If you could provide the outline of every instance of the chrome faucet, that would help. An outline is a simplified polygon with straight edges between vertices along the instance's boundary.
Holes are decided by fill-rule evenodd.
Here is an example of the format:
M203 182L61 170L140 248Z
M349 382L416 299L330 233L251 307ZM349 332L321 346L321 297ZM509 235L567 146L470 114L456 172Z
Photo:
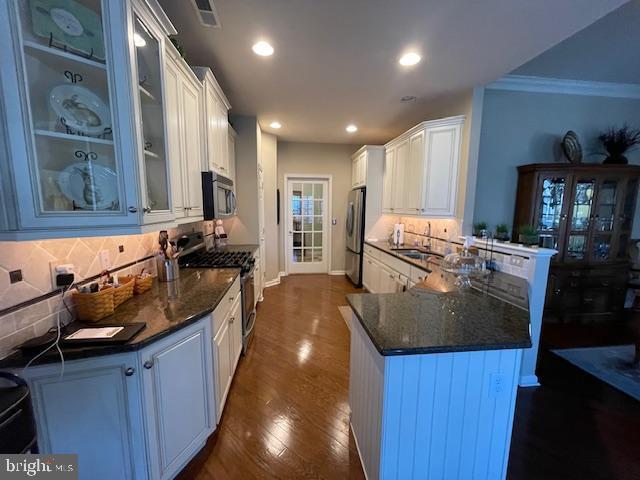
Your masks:
M423 246L427 248L428 251L431 251L432 247L431 228L431 223L429 220L427 223L427 228L426 228L424 233L428 238L426 245L423 242Z

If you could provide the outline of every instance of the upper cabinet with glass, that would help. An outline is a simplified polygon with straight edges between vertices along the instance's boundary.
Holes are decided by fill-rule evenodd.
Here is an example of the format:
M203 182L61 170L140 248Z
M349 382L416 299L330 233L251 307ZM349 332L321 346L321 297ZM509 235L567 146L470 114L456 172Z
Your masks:
M140 232L149 224L171 222L170 170L165 153L162 56L164 38L176 32L154 0L8 0L0 3L1 40L5 46L0 53L0 76L1 100L9 164L3 166L0 190L3 202L0 212L0 238L11 239Z

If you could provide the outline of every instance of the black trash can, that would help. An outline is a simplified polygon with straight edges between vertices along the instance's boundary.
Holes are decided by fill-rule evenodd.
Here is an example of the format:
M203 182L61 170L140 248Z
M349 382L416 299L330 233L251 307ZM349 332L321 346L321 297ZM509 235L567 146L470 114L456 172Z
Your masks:
M20 377L11 373L0 372L0 377L14 384L10 386L0 387L0 453L10 454L31 453L38 453L36 430L30 392L27 383Z

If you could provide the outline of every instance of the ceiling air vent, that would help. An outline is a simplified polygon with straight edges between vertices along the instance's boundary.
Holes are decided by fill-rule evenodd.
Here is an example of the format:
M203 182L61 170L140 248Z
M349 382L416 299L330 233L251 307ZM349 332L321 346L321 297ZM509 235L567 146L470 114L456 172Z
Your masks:
M212 0L191 0L194 6L202 24L209 27L220 28L221 26L218 15Z

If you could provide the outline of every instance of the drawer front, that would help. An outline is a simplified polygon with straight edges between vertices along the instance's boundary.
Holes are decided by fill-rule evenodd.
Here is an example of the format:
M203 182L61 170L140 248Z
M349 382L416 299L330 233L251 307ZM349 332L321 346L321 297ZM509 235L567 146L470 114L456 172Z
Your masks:
M411 282L417 283L421 283L426 277L429 273L417 267L411 266L410 269L410 274L409 279L410 277Z
M409 278L410 274L411 266L407 263L397 258L387 254L381 251L381 257L379 260L387 266L399 273L400 273Z
M213 318L213 335L215 336L222 325L223 325L227 318L230 310L233 305L235 300L240 296L240 278L238 277L222 299L214 311L212 316Z

